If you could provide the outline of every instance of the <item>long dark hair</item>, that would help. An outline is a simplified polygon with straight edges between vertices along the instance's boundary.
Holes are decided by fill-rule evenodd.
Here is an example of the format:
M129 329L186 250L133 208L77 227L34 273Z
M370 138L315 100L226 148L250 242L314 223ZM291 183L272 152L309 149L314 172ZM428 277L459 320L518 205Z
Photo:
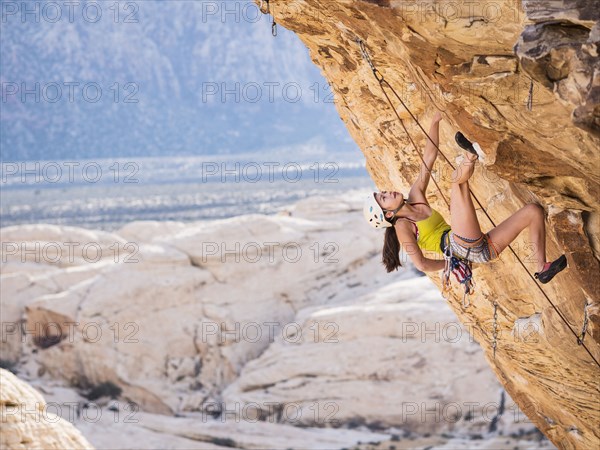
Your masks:
M385 228L384 244L383 246L382 261L388 273L392 272L402 266L399 253L400 251L400 244L397 237L396 231L394 226ZM393 224L398 220L396 216L389 222Z

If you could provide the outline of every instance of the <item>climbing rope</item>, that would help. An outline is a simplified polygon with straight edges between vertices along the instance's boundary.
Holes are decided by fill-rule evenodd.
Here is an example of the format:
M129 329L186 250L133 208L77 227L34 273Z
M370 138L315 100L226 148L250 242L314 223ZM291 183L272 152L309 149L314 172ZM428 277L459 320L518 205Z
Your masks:
M367 51L363 41L357 37L356 41L359 45L363 56L367 61L371 68L375 77L378 81L382 91L392 108L401 125L424 165L424 166L429 173L433 182L436 186L448 208L450 210L450 205L443 192L432 175L431 171L426 164L422 155L409 133L397 111L394 107L382 84L385 82L412 117L416 120L416 119L408 109L402 100L397 94L391 85L385 80L383 76L374 65ZM424 130L426 136L439 151L439 147ZM448 159L442 153L445 159Z
M431 175L431 170L427 167L422 156L412 138L408 132L401 118L385 90L383 84L387 85L427 138L435 147L454 171L454 166L437 145L422 126L418 120L395 90L387 81L376 67L370 57L364 42L360 37L356 36L355 41L359 46L363 57L369 65L380 87L396 116L399 120L405 132L427 170ZM584 332L587 327L587 320L584 318L584 329L580 337L569 324L564 316L537 282L526 267L511 245L507 246L537 287L567 327L576 338L579 345L583 347L595 363L600 367L600 364L583 342ZM492 225L496 227L495 223L489 215L481 203L469 187L469 192ZM450 210L450 205L434 177L431 177L440 194ZM494 336L494 353L495 351L495 342L496 336ZM532 86L529 93L533 92Z

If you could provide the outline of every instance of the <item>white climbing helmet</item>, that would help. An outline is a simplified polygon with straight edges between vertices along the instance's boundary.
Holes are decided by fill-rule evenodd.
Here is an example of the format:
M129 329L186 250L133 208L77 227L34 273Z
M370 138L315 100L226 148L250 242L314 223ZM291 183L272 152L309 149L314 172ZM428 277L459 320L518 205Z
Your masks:
M383 228L391 227L393 225L384 217L384 212L378 203L375 198L375 192L369 194L365 197L363 209L363 214L367 222L376 229Z

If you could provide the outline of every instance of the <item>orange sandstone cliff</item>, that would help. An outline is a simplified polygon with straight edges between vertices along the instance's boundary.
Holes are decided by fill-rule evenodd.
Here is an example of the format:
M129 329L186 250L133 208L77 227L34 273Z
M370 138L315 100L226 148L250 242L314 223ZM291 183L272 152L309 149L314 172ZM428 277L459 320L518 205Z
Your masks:
M541 203L547 214L547 253L550 260L566 252L569 267L549 284L537 286L531 275L536 269L526 231L513 243L514 255L508 248L498 261L474 268L477 286L469 307L463 307L461 291L456 287L448 302L462 322L469 325L501 383L538 428L560 448L596 448L600 447L599 377L600 345L598 302L599 294L600 224L598 213L600 186L600 65L598 53L600 7L596 1L567 0L548 2L526 0L484 1L337 0L270 0L270 11L278 24L296 33L309 49L312 59L332 86L339 115L365 155L368 171L380 189L406 190L417 176L420 160L362 55L355 38L363 40L375 66L426 129L435 110L443 112L439 147L453 164L459 150L452 139L457 129L481 144L487 158L476 170L470 188L496 225L527 203ZM386 87L409 133L421 152L426 142L423 132ZM447 197L452 169L440 154L433 175ZM448 207L431 182L431 204L449 218ZM493 358L493 302L497 302L497 350ZM494 227L476 203L483 231ZM583 346L575 338L586 328ZM437 272L430 278L441 287Z

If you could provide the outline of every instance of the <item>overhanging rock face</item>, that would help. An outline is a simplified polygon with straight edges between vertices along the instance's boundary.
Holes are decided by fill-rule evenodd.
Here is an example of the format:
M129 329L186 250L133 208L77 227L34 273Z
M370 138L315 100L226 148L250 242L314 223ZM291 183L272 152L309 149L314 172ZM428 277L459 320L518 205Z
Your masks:
M452 164L459 151L452 138L457 129L480 143L486 155L485 165L478 165L470 187L496 225L527 203L540 203L547 212L547 253L550 260L566 252L569 268L543 288L546 298L529 274L537 270L526 231L513 243L514 255L508 248L497 262L475 267L476 293L465 309L457 287L449 303L462 322L470 324L476 339L480 342L495 373L524 412L559 448L597 448L600 444L599 377L600 344L599 289L600 223L598 208L600 193L600 104L600 65L598 55L598 8L589 8L590 1L520 1L468 2L367 0L270 0L276 23L296 33L309 49L313 60L334 89L337 111L365 155L368 171L380 189L407 190L418 174L420 160L384 96L368 64L362 58L356 38L363 39L376 67L426 128L435 110L443 111L440 147ZM451 168L440 154L433 174L446 196L449 192ZM397 100L393 101L421 152L426 138ZM429 201L449 219L449 210L432 183ZM493 301L498 304L496 357L492 357ZM480 208L477 212L484 232L494 227ZM584 348L576 340L588 316ZM440 285L437 272L431 278ZM365 225L365 233L375 232Z

